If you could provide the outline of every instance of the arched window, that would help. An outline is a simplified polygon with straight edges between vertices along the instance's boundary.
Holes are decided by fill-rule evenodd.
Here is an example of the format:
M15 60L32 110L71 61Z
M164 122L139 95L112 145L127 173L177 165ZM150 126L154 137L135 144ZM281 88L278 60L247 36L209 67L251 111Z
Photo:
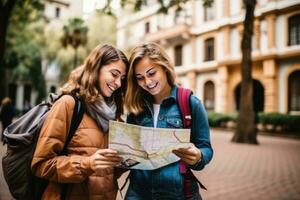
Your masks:
M288 45L290 46L295 45L299 45L300 43L300 14L293 16L288 19Z
M204 85L204 105L207 111L214 111L215 105L215 87L213 82L211 81L207 81Z
M209 38L205 40L204 43L204 61L209 61L214 60L214 38Z
M298 70L290 74L290 75L288 79L288 108L289 112L292 111L300 111L300 74L300 70Z

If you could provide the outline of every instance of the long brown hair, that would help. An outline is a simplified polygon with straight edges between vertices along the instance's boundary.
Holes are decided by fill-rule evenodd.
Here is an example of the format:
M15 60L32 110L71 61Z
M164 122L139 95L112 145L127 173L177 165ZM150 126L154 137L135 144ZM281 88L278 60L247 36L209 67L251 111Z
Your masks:
M120 50L110 45L99 45L93 49L82 65L78 67L71 72L68 81L62 86L61 90L63 94L71 93L75 93L84 101L89 103L94 102L97 100L104 100L104 97L101 95L99 85L99 71L103 65L107 65L113 62L121 60L125 64L126 68L126 77L128 73L128 67L129 63L127 58L124 53ZM121 87L116 90L113 94L111 98L115 101L117 108L117 118L123 113L123 99L126 89L126 82L125 84L126 78L121 82Z
M129 61L129 69L127 79L127 88L125 96L125 104L127 111L136 114L142 112L144 103L142 98L145 98L146 92L139 86L135 76L135 68L138 62L145 58L150 59L153 63L158 65L162 67L166 72L167 80L170 86L173 86L175 83L175 78L176 78L173 64L171 62L169 57L162 47L156 43L150 42L151 43L146 43L138 45L132 50L131 55Z

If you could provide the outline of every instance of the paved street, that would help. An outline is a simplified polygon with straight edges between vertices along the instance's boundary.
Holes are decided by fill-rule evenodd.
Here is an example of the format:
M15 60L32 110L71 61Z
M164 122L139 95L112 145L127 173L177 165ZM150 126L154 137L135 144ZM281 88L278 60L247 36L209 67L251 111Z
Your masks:
M198 174L200 178L208 188L208 192L202 191L204 199L208 200L229 199L236 200L240 199L247 200L293 200L300 199L300 140L295 140L262 136L257 137L260 143L260 146L240 144L234 144L229 142L233 134L225 134L214 132L212 141L215 151L215 155L211 164L202 172Z
M258 200L300 200L300 140L296 140L265 136L257 136L261 145L255 146L256 145L234 144L229 142L232 136L232 133L213 130L212 135L212 141L215 152L212 162L201 172L195 172L208 189L208 191L201 191L204 200L210 200ZM10 200L8 191L3 179L2 170L0 176L0 200ZM5 150L1 144L0 150L1 158ZM120 183L124 181L124 176L121 177ZM121 200L120 195L117 200Z

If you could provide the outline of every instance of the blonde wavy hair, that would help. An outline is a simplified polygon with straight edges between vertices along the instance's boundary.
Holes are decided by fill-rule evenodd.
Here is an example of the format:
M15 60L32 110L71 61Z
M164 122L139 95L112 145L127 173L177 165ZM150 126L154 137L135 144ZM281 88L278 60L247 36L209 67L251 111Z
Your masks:
M125 64L126 68L126 77L128 72L128 67L129 63L127 58L124 53L120 50L110 45L99 45L93 49L82 65L73 70L70 74L68 81L60 89L63 94L74 93L78 96L85 102L90 103L94 102L98 100L104 100L104 97L101 95L99 85L99 70L105 65L121 60ZM126 90L126 78L122 82L120 87L115 91L110 99L114 100L117 106L117 117L119 117L123 112L124 95Z
M155 43L151 42L150 43L146 43L138 45L131 51L131 55L129 61L129 69L127 77L127 88L125 96L125 106L128 112L136 114L136 115L143 111L144 104L144 98L149 95L148 93L141 88L138 84L135 74L135 68L138 62L145 58L150 59L153 63L162 67L166 72L167 80L169 85L171 86L175 85L175 81L176 77L174 69L174 65L171 62L170 58L161 46Z

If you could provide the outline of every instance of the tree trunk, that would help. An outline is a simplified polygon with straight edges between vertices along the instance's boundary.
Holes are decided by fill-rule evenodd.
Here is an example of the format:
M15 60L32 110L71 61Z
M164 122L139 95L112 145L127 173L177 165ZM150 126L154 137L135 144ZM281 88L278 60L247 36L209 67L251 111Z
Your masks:
M241 47L242 51L242 55L241 78L242 76L241 85L240 107L237 123L237 127L234 135L232 139L233 142L241 143L258 144L256 136L257 136L255 120L255 115L253 107L253 92L252 69L252 62L251 58L252 46L251 40L252 41L253 30L254 18L254 13L256 2L256 0L244 0L244 4L246 9L246 14L243 26L244 25L242 42Z
M15 4L16 4L16 0L10 0L5 4L0 3L0 74L2 74L2 76L0 80L0 100L5 96L9 95L8 94L8 89L7 91L8 86L8 82L7 78L9 78L5 75L7 70L5 65L4 58L5 50L5 46L7 31L9 19L10 17Z

